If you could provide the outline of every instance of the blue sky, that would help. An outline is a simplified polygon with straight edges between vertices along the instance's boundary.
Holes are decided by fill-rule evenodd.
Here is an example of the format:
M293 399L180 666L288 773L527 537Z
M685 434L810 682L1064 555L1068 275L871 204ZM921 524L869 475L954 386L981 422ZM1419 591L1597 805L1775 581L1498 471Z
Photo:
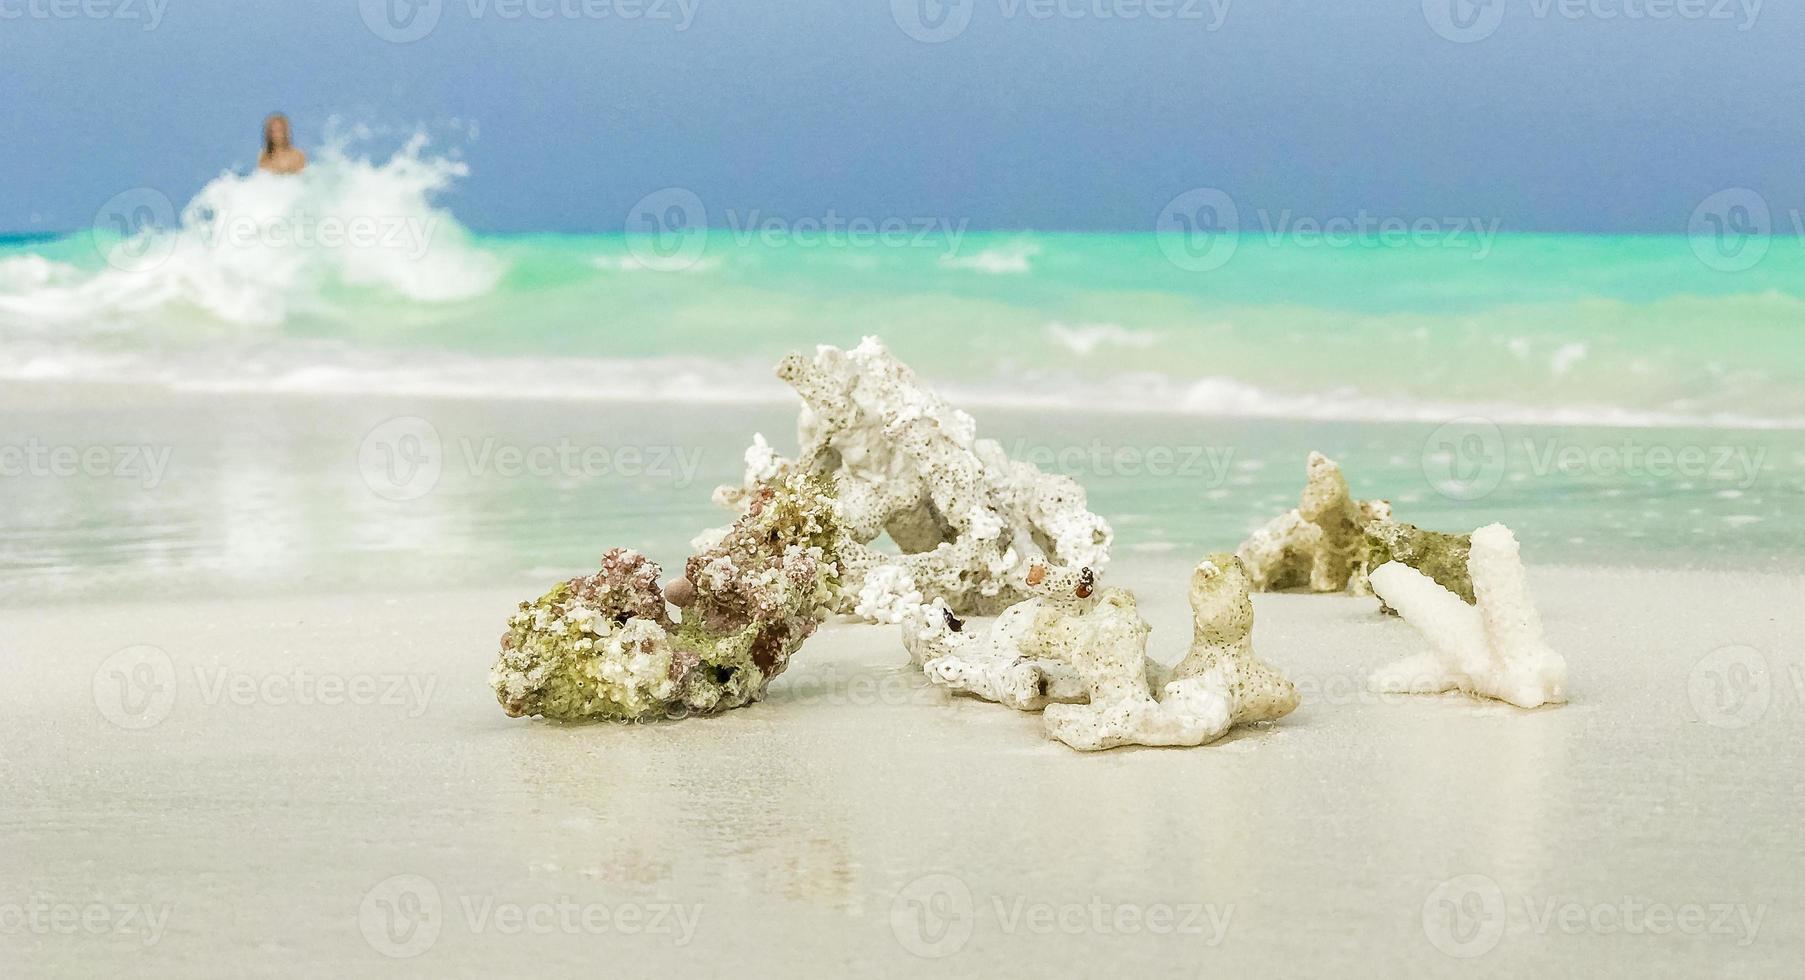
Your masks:
M1769 0L1290 0L160 0L84 0L23 0L0 1L0 231L83 228L103 202L124 189L150 185L183 201L219 170L253 162L261 116L285 108L306 146L330 117L449 134L453 121L475 121L479 135L458 143L473 172L449 201L463 222L481 230L617 231L636 200L663 186L689 187L713 206L785 216L948 217L981 228L1150 230L1162 206L1189 187L1220 187L1246 208L1322 216L1487 217L1512 230L1684 233L1691 209L1714 190L1750 186L1780 210L1805 207L1805 8ZM384 38L428 26L425 35L401 44Z

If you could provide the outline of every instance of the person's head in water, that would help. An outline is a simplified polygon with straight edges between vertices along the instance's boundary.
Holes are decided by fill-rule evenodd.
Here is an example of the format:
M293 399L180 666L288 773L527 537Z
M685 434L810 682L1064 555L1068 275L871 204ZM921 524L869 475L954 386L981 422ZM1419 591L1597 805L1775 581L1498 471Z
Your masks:
M277 112L267 117L264 123L264 153L269 154L281 149L287 149L292 145L289 121L284 114Z
M306 165L306 155L293 146L289 121L284 114L278 112L266 117L263 128L263 146L259 159L260 169L283 174L299 173Z

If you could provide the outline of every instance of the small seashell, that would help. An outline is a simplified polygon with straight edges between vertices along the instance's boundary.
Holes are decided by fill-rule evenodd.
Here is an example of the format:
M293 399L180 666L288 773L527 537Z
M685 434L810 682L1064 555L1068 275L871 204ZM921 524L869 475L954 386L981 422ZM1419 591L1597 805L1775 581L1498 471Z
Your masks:
M665 598L671 603L679 607L685 607L694 601L696 593L695 586L685 577L678 577L665 584L663 590Z

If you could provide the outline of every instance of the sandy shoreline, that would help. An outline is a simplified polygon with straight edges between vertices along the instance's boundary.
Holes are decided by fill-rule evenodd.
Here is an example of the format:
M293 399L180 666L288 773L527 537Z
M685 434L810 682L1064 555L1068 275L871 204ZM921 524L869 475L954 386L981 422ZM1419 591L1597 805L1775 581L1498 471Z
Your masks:
M1134 975L1512 975L1555 966L1572 975L1782 976L1805 948L1805 866L1796 837L1805 687L1801 579L1773 575L1532 568L1551 642L1572 664L1571 706L1527 713L1457 698L1377 697L1362 688L1367 672L1419 643L1406 624L1377 616L1369 599L1258 596L1256 648L1300 683L1305 702L1288 720L1202 748L1079 755L1043 738L1038 718L939 692L911 671L893 630L836 622L810 643L764 704L717 718L653 727L570 727L506 719L483 683L506 610L535 588L0 610L0 883L0 962L26 976L124 971L159 976L547 971L613 974L1044 975L1075 966ZM1139 590L1157 656L1175 660L1187 637L1183 562L1140 558L1110 580Z

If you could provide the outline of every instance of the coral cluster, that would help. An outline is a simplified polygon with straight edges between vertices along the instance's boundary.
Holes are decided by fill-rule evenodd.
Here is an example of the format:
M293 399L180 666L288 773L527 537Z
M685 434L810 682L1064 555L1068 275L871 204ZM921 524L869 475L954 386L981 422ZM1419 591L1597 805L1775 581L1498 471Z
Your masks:
M1236 723L1275 720L1297 707L1297 692L1287 679L1252 655L1250 582L1236 557L1215 554L1197 566L1190 582L1195 635L1190 652L1169 672L1145 653L1150 629L1140 617L1133 594L1119 588L1096 589L1091 572L1037 569L1028 582L1039 594L1007 610L987 632L971 633L939 602L905 625L905 644L934 683L1023 710L1042 710L1046 734L1074 748L1089 751L1126 745L1193 746L1216 740Z
M901 622L924 602L940 600L958 615L993 615L1031 595L1024 578L1034 564L1102 570L1113 534L1106 521L1088 510L1085 492L1072 480L1008 458L997 441L977 437L974 419L918 383L911 369L893 357L875 337L850 350L821 345L812 359L791 353L776 372L798 392L804 403L798 422L799 452L794 460L778 456L760 435L746 454L747 471L743 483L716 489L715 501L741 511L759 485L786 474L799 473L831 478L850 541L844 551L842 611L876 622ZM897 546L900 556L867 547L884 534Z
M819 626L839 597L839 550L843 540L831 493L822 481L799 475L765 484L747 497L745 512L711 547L687 559L684 576L660 588L660 567L631 549L608 551L598 572L563 583L511 616L490 681L503 708L511 716L538 715L561 720L650 720L731 709L761 699L770 680L785 670L794 651ZM680 622L670 618L666 600L681 608Z
M1545 644L1538 614L1529 595L1517 540L1503 524L1493 524L1473 532L1467 565L1476 598L1476 609L1423 573L1396 561L1379 567L1370 575L1373 589L1429 640L1433 650L1397 661L1373 674L1372 686L1385 692L1434 693L1456 690L1529 708L1565 700L1566 666L1564 658Z
M1474 599L1466 571L1468 536L1424 530L1392 519L1387 500L1354 500L1338 464L1317 452L1311 452L1306 465L1306 484L1299 506L1275 518L1244 541L1236 553L1246 567L1255 588L1261 591L1306 590L1320 593L1345 592L1356 595L1372 594L1367 582L1370 570L1392 560L1419 569L1469 602Z
M1194 636L1188 653L1169 669L1147 655L1150 632L1130 591L1097 585L1113 535L1075 481L1008 458L996 441L977 437L974 419L923 386L873 337L850 351L822 345L811 359L792 353L777 371L802 396L798 456L788 460L755 435L742 484L717 488L714 499L739 514L731 526L700 535L680 577L660 586L660 567L632 549L611 550L595 573L561 583L511 616L490 681L509 716L644 721L716 712L756 702L802 644L833 611L903 625L904 645L932 683L1025 711L1041 711L1046 735L1078 750L1205 744L1238 724L1276 720L1294 711L1300 699L1291 681L1252 652L1253 590L1371 593L1427 637L1433 649L1376 672L1371 683L1383 691L1423 693L1459 690L1528 707L1564 700L1565 661L1544 643L1514 536L1500 524L1458 536L1395 521L1385 500L1354 500L1336 462L1312 452L1300 505L1253 533L1236 554L1214 553L1194 567L1189 586ZM964 616L1001 614L988 629L967 629ZM872 547L885 535L900 554Z

